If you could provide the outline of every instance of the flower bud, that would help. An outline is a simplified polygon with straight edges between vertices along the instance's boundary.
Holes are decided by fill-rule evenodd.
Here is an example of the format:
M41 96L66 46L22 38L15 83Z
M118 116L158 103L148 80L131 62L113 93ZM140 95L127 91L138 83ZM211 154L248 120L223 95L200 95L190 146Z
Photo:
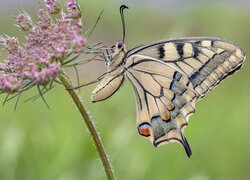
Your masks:
M77 38L76 36L74 40L73 38L73 47L72 48L74 53L77 53L75 54L82 52L83 48L83 46L84 46L86 42L85 39L84 40L81 36L77 36Z
M76 23L73 25L73 27L74 31L78 33L80 36L82 34L84 30L83 27L82 23L80 21Z
M69 13L67 14L67 18L72 19L77 19L81 18L82 14L81 10L76 0L71 0L71 2L67 2L65 3L65 7L66 7Z
M23 31L27 31L31 29L32 27L32 21L31 17L27 14L20 14L19 16L18 14L17 21L18 25Z
M61 7L58 0L44 0L45 3L48 8L49 13L52 14L56 14L60 12L61 11Z

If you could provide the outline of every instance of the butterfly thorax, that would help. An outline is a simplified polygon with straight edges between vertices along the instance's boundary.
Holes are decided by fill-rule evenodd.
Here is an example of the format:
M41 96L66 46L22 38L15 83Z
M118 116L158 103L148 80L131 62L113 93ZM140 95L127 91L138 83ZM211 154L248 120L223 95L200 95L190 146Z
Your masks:
M121 67L122 69L121 65L122 67L123 62L128 50L127 49L126 45L121 42L123 41L119 41L115 46L113 46L112 50L113 54L112 54L110 59L107 64L107 66L108 72L114 71L113 70Z

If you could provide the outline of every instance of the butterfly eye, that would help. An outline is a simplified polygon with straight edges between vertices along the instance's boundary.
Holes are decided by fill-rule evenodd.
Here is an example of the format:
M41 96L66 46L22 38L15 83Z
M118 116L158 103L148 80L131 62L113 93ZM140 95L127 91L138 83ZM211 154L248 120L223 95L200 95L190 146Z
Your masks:
M121 42L120 40L117 44L117 46L119 49L122 48L123 44L122 40Z

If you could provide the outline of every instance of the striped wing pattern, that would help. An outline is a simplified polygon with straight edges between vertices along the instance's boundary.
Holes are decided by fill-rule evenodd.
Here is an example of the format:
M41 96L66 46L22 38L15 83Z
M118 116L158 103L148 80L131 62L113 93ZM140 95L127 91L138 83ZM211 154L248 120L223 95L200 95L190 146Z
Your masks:
M119 89L122 84L124 79L124 75L129 79L134 89L137 102L137 124L138 132L143 136L149 139L155 147L171 142L176 142L181 144L190 158L192 153L184 134L184 130L188 123L188 118L195 112L195 103L204 96L224 79L235 72L240 69L245 59L245 54L239 47L231 42L221 39L205 37L192 37L190 38L185 38L165 40L158 41L137 47L127 52L125 45L119 47L117 43L116 52L120 52L112 58L108 66L108 71L92 94L91 100L94 102L104 100L110 97Z
M189 157L191 154L191 150L184 136L184 129L187 125L189 116L194 113L196 101L200 99L228 76L240 69L245 59L245 54L239 47L232 43L221 39L201 37L202 38L187 38L159 41L151 44L143 45L131 50L127 53L126 68L125 74L131 82L135 92L137 101L137 125L139 133L143 136L149 138L152 143L157 146L171 142L179 142L184 148Z
M187 75L193 86L195 90L198 94L198 99L201 99L208 92L212 89L228 76L240 69L245 59L245 55L243 51L236 45L231 42L224 40L214 38L203 37L199 38L186 38L170 40L162 41L157 42L139 47L132 50L128 53L128 56L135 53L158 59L174 67L183 74Z
M196 93L187 77L179 72L179 71L163 62L144 56L134 55L127 60L126 68L127 70L125 73L132 84L136 95L137 103L137 125L139 133L143 136L147 137L156 147L169 142L177 142L183 145L189 157L191 155L191 151L187 142L183 134L184 130L188 123L188 118L195 110Z

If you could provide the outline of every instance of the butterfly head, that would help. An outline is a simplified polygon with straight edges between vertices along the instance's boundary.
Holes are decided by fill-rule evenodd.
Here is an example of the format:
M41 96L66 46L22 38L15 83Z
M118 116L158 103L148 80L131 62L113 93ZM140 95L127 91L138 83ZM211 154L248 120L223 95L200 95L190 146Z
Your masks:
M123 41L118 41L115 45L111 47L112 54L108 55L109 58L108 58L106 63L109 68L114 68L118 66L122 61L125 57L127 52L128 51L126 46Z
M108 60L106 60L106 63L109 69L116 68L118 66L122 65L122 62L126 55L127 51L126 45L124 44L126 32L125 34L125 26L124 13L124 9L128 9L129 8L125 5L122 5L120 8L120 13L122 22L123 30L123 36L122 40L117 42L114 46L111 47L112 54L110 56L108 53Z

